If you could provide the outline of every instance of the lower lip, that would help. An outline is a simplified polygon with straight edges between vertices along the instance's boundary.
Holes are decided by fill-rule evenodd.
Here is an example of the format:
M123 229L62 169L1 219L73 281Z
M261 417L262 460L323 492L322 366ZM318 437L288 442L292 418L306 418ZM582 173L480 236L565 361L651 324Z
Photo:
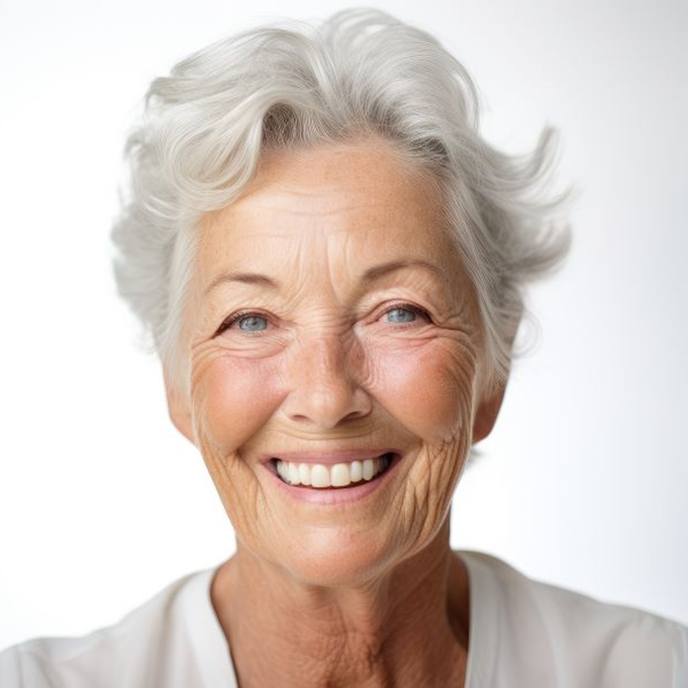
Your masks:
M383 473L371 480L355 486L332 488L315 488L304 486L296 486L286 483L266 465L266 469L272 479L276 484L277 488L293 498L303 502L327 506L352 503L363 499L386 485L392 478L402 458L401 455L395 453L393 461Z

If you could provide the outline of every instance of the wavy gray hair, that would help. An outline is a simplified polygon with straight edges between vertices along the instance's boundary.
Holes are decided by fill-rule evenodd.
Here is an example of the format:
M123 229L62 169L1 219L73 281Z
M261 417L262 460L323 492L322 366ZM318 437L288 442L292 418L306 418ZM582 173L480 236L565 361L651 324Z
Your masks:
M169 76L154 78L146 94L143 116L128 136L125 152L130 174L110 237L120 252L113 260L117 289L143 325L140 342L149 353L156 353L184 392L189 393L188 357L181 348L182 318L197 245L197 224L202 213L224 207L234 200L254 174L261 151L268 147L283 147L344 140L362 134L380 134L411 161L430 171L447 201L443 209L477 293L485 339L489 387L505 382L513 356L512 342L524 311L524 285L557 267L572 243L569 225L554 221L571 190L547 199L541 193L553 167L555 130L545 126L531 154L510 157L490 146L480 135L478 91L465 69L432 35L375 9L355 8L337 12L317 27L292 20L258 27L215 42L174 65Z

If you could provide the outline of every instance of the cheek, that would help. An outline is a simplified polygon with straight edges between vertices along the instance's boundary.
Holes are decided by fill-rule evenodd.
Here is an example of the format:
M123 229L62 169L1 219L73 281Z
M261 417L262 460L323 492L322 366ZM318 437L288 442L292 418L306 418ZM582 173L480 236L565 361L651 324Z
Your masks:
M277 365L269 359L260 360L236 357L217 358L207 369L197 388L199 418L203 419L205 436L225 454L234 450L240 446L263 427L274 413L280 402L278 384Z
M393 355L377 354L373 363L377 388L376 395L392 414L405 426L415 434L431 442L445 442L456 436L457 431L468 424L471 409L474 369L469 359L458 355L456 344L451 345L438 341L432 341L421 347L401 352L395 351Z
M454 341L437 338L419 345L389 349L382 347L364 347L370 385L367 392L412 433L430 442L443 442L452 439L469 421L472 399L474 368L470 352ZM283 356L274 356L261 359L229 356L221 356L207 366L195 390L197 417L202 419L204 437L224 455L238 448L262 430L274 415L288 391L284 383Z

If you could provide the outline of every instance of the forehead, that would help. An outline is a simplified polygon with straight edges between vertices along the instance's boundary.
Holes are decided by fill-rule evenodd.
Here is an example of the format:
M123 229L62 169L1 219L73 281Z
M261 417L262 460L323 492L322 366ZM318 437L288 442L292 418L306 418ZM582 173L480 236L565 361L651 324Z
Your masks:
M361 261L414 256L442 264L447 264L450 245L444 227L440 193L425 172L403 160L390 145L378 138L353 143L320 145L311 148L269 151L262 156L256 174L238 199L228 207L203 216L198 268L203 279L209 280L218 268L283 265L291 260L323 259L360 266Z

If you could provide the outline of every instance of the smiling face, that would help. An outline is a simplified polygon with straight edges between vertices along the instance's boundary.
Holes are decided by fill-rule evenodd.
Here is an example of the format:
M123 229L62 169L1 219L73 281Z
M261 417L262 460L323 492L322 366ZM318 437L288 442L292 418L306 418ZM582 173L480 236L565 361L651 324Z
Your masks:
M361 582L386 571L429 544L446 518L453 493L478 426L484 429L486 409L480 407L478 378L483 347L474 290L461 268L457 251L442 229L441 198L425 176L402 162L384 141L370 140L265 154L254 180L236 203L203 217L190 307L186 316L191 372L191 399L171 404L174 423L198 446L234 527L239 544L300 580L327 585ZM324 453L348 449L397 452L397 460L374 489L358 499L328 505L297 498L296 493L316 493L318 487L288 487L265 460L295 452ZM343 495L362 488L341 487L328 490Z

